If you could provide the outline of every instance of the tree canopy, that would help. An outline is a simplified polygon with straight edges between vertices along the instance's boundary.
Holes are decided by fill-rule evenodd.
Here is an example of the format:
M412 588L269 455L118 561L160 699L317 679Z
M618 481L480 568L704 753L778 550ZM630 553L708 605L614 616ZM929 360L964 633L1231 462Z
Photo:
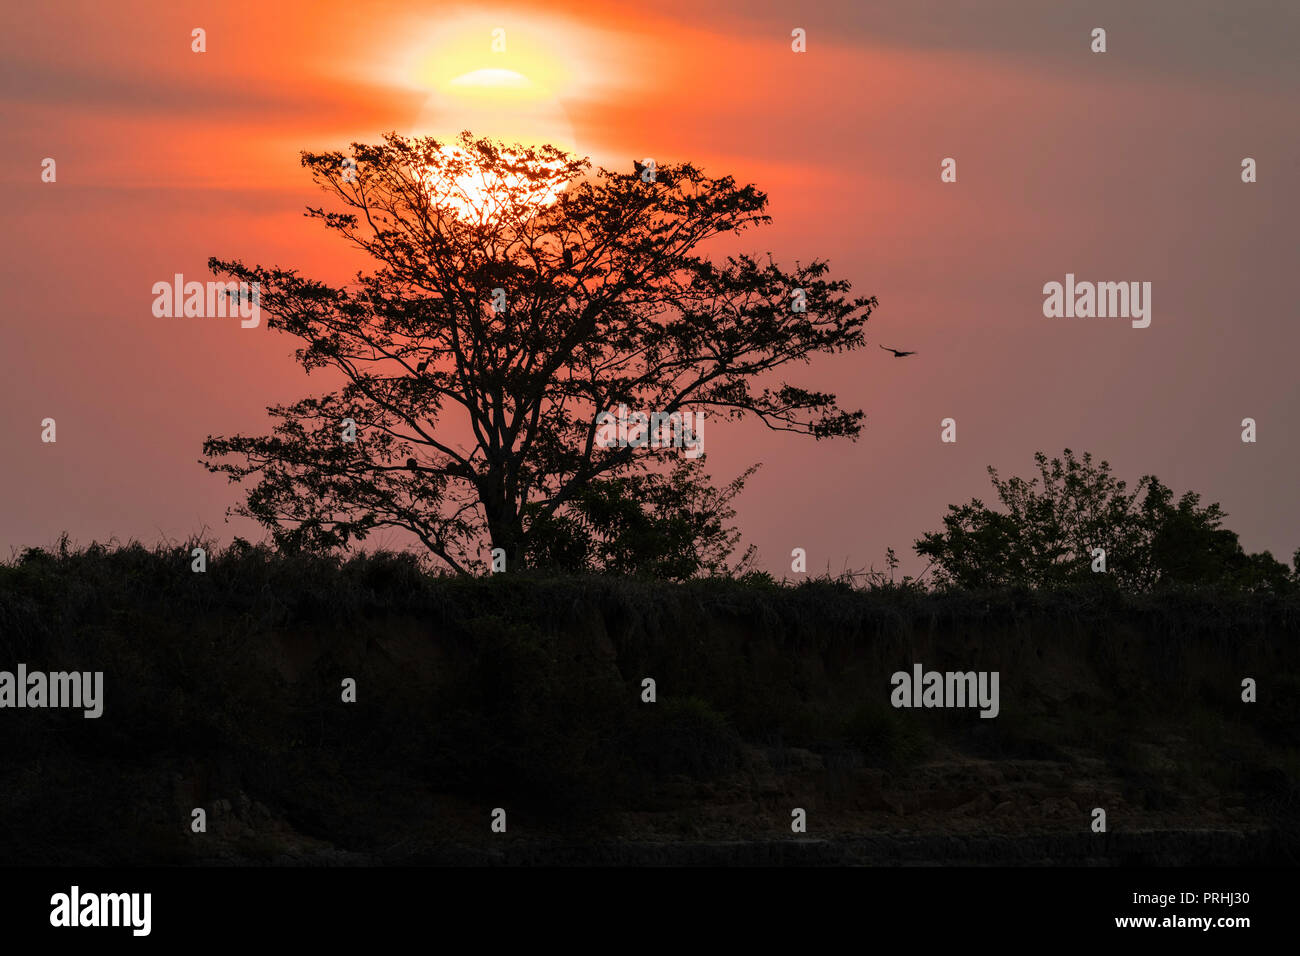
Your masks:
M598 440L600 415L618 406L666 415L692 411L727 420L752 415L770 428L824 438L858 435L864 413L839 408L835 395L776 378L783 368L823 354L860 348L875 298L851 298L849 282L832 278L822 259L783 269L769 256L717 251L723 242L769 221L763 192L683 163L615 173L553 147L510 146L464 133L455 144L388 134L379 145L353 144L353 152L303 153L303 166L341 209L309 208L308 214L375 260L348 288L336 288L289 270L211 259L213 272L257 284L267 327L301 340L295 356L305 370L331 369L342 377L340 389L267 409L276 421L270 436L209 437L203 448L209 470L254 483L235 512L259 520L283 548L346 548L380 528L405 528L450 569L482 568L487 546L503 550L510 568L645 571L677 577L720 568L737 542L729 505L749 473L715 488L702 463L671 447L608 446ZM343 420L355 421L355 441L340 440Z

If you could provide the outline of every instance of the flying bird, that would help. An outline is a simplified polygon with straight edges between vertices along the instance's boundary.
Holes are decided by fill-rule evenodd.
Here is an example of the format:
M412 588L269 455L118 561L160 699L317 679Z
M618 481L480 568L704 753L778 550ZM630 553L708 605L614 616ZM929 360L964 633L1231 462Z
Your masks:
M885 350L893 353L894 357L903 357L917 354L916 351L906 351L893 349L882 345L878 346Z

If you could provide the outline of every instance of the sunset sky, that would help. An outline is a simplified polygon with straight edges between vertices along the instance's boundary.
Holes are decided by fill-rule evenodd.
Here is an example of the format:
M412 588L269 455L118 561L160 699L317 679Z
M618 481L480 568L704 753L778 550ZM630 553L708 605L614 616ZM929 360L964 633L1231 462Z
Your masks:
M918 571L912 541L938 525L948 503L994 498L984 468L1028 475L1034 451L1089 450L1131 481L1146 473L1222 504L1245 546L1288 560L1300 543L1296 276L1300 5L1261 0L1137 2L723 2L459 4L420 2L65 2L11 5L1 37L6 220L0 329L0 442L5 450L0 550L53 543L65 529L75 541L183 539L206 528L222 542L261 530L224 512L242 493L198 464L206 436L266 431L265 406L322 390L292 360L295 339L221 319L154 318L152 285L177 273L205 282L208 256L281 266L339 284L367 264L302 212L324 200L299 164L299 152L459 127L506 139L544 138L622 170L645 156L731 174L768 192L772 225L738 237L736 251L769 252L784 263L819 258L881 305L868 326L868 348L792 370L792 382L837 392L843 407L865 409L868 424L856 444L772 433L758 423L705 425L709 472L724 482L759 461L736 518L767 569L788 574L791 548L806 548L810 572L881 565L888 545ZM1151 281L1152 325L1136 330L1124 319L1046 319L1041 287L1070 273L1089 281ZM957 159L957 183L940 183L942 158ZM940 421L957 419L957 443L940 443ZM1240 441L1242 418L1258 421L1258 443ZM1092 28L1106 28L1108 52L1090 52ZM44 417L57 419L58 443L40 442ZM1241 182L1242 158L1258 161L1258 183ZM42 158L57 160L57 183L40 182ZM791 52L793 28L807 30L807 53ZM191 52L192 29L206 30L206 53ZM506 52L492 52L493 29L505 29ZM919 352L896 360L877 344Z

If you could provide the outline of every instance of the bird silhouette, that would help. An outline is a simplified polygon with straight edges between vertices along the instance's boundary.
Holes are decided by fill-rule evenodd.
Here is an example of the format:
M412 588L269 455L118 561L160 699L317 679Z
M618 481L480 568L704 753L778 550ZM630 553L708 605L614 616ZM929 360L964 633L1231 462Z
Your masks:
M428 359L420 361L417 365L416 368L417 373L423 373L426 368L428 364Z
M574 261L574 257L572 249L566 247L563 251L563 260L566 268L572 268Z
M893 349L882 345L878 346L885 350L893 353L894 357L903 357L918 354L914 351L906 351Z
M417 460L413 457L407 459L406 463L406 467L411 470L417 469L418 465Z

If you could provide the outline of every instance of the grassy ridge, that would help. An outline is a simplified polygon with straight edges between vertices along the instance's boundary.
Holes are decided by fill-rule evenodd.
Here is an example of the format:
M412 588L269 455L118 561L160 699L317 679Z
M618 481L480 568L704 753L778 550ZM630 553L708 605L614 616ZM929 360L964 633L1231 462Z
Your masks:
M1257 822L1292 827L1300 772L1300 598L1186 591L1131 598L1106 585L1048 592L940 593L888 586L864 591L827 581L788 586L718 579L678 584L621 578L448 578L426 575L409 555L371 555L343 562L239 547L210 556L206 574L191 573L189 546L28 553L0 569L0 668L104 670L104 717L85 721L79 711L0 711L0 849L10 862L183 861L207 858L210 846L188 832L190 806L207 806L214 825L238 818L238 855L272 859L288 840L374 855L415 840L431 845L486 831L486 809L509 805L512 829L621 836L630 812L672 813L688 822L720 789L760 806L776 772L780 793L850 816L863 806L863 780L887 774L897 788L947 762L959 781L969 761L1056 761L1069 774L1105 776L1131 812L1178 811L1193 820L1232 805ZM889 707L889 675L915 661L937 670L998 670L1002 714L981 721L974 711L907 711ZM1259 681L1259 704L1241 703L1240 680ZM340 680L357 680L358 702L340 703ZM645 676L657 682L658 703L640 701ZM970 777L970 800L989 787Z

